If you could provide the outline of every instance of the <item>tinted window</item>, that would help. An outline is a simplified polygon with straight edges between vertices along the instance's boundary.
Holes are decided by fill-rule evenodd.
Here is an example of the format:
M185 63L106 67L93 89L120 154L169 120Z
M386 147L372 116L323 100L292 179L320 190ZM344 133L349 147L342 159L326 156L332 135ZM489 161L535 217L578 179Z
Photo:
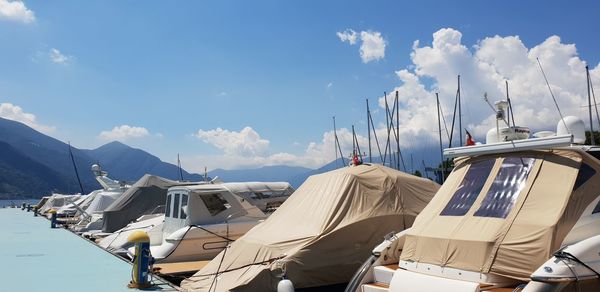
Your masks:
M490 173L496 159L488 159L471 164L463 179L450 200L440 214L444 216L462 216L466 214L478 196L484 184Z
M165 216L167 217L171 217L171 211L170 213L171 207L170 209L171 205L171 202L172 196L169 194L167 197L165 212Z
M578 172L578 175L575 182L573 189L574 190L578 189L581 186L597 173L596 172L592 167L591 168L588 164L582 163L580 168Z
M600 213L600 200L597 205L595 207L592 213L593 214Z
M185 211L184 210L184 206L185 208L188 204L188 196L186 194L182 194L181 205L180 218L182 219L186 219L187 217L187 215Z
M179 210L179 204L180 194L175 194L174 196L173 209L173 213L172 217L175 218L179 218L179 214L178 216Z
M225 200L221 194L216 193L214 194L203 194L199 195L202 200L206 206L211 215L214 216L227 209L231 207L227 201Z
M535 158L528 158L512 157L505 158L480 207L473 216L501 218L506 218L512 209L519 195L525 184L527 178L535 161Z

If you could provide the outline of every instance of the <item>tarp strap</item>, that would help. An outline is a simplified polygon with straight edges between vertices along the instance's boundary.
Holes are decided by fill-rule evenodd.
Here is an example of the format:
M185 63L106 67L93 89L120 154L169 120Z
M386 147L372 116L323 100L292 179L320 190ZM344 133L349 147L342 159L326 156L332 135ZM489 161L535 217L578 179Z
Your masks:
M245 268L256 265L261 265L268 264L274 261L284 258L286 256L281 256L273 258L264 261L251 263L238 267L222 271L220 271L216 273L202 274L198 275L194 275L194 277L214 276L228 272L239 270Z

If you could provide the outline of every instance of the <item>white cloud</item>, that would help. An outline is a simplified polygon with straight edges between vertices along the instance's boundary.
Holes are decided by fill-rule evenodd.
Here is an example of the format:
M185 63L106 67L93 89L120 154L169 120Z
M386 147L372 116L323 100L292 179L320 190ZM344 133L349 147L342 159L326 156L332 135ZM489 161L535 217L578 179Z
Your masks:
M385 49L387 44L386 40L382 37L381 33L376 31L362 31L358 33L351 29L346 29L345 31L336 33L342 42L347 42L352 45L357 43L358 38L360 38L361 43L359 51L363 63L367 63L373 61L377 61L385 57Z
M52 62L58 64L66 64L72 60L72 57L70 56L65 55L55 48L52 48L49 52L48 54Z
M224 153L228 155L251 156L264 156L269 146L269 141L261 138L259 134L250 127L245 127L239 132L226 130L219 128L212 130L205 131L201 129L194 135L203 141L216 147L224 151Z
M337 32L336 34L342 42L347 42L352 45L356 44L358 34L353 30L351 29L346 29L345 31L341 32Z
M385 58L385 52L386 42L382 36L380 32L366 31L362 31L360 34L362 42L360 49L360 55L363 63L367 63L372 61L376 61Z
M250 127L246 127L238 132L219 128L212 130L199 130L194 136L209 144L214 146L223 151L220 155L188 157L186 158L188 167L195 171L201 171L203 166L208 166L209 169L220 168L233 169L258 167L268 165L292 165L317 168L333 160L336 154L334 150L335 140L333 130L324 133L320 142L311 142L301 155L293 154L284 152L274 153L269 149L270 142L262 137ZM348 158L352 150L352 132L345 128L340 128L337 133L344 156ZM364 136L357 135L360 145L366 145L367 140ZM361 149L364 153L367 149Z
M24 2L18 1L0 0L0 20L3 19L11 21L15 21L24 23L28 24L29 23L33 23L35 20L35 16L33 12L25 6Z
M401 108L400 114L401 138L404 147L412 147L426 140L436 140L437 122L435 106L435 92L439 92L444 113L450 121L457 87L457 75L461 74L461 91L463 111L463 128L467 128L479 138L483 138L488 129L496 125L493 113L483 101L483 93L487 92L492 102L505 98L505 80L509 81L511 99L514 107L516 123L536 130L553 129L558 121L559 117L537 64L536 58L540 59L564 115L573 115L585 118L585 108L580 107L587 103L585 80L585 62L579 58L575 44L563 44L558 36L551 36L541 43L529 48L525 46L518 36L498 36L488 37L478 42L470 48L463 44L461 32L451 28L444 28L434 33L432 44L421 46L419 41L415 41L411 55L412 64L396 72L401 84L392 91L398 91ZM591 72L596 84L600 81L600 67L596 66ZM379 98L379 102L382 107L384 99ZM429 87L424 85L424 80L428 80ZM387 97L390 102L393 98L393 94Z
M329 82L326 86L328 89L332 87L333 86L333 82Z
M98 136L101 140L108 141L117 140L122 141L146 137L150 135L150 132L146 128L126 125L122 125L120 126L115 126L112 130L108 131L102 131Z
M0 103L0 117L7 119L13 120L24 124L34 129L43 133L47 134L51 133L55 131L55 127L39 124L36 120L36 116L33 114L24 112L21 107L10 103Z

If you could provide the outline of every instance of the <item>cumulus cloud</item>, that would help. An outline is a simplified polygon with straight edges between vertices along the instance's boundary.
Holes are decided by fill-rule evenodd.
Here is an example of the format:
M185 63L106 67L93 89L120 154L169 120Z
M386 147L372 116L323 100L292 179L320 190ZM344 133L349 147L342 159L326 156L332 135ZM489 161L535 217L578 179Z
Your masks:
M333 160L336 155L334 151L335 140L334 131L324 132L320 142L311 142L302 154L294 154L283 152L274 153L269 147L270 141L261 137L252 127L246 127L238 132L219 128L212 130L199 130L194 136L206 143L214 146L223 151L219 155L186 157L188 167L196 171L202 171L201 167L207 166L211 169L218 168L230 168L228 169L258 167L268 165L291 165L317 168ZM340 146L345 157L349 157L352 150L352 132L344 127L337 131ZM358 135L357 139L361 145L366 145L368 138Z
M219 128L207 131L200 129L195 135L197 138L222 150L228 155L251 156L264 156L266 153L269 146L269 141L261 138L259 134L250 127L244 127L240 132L226 130Z
M381 33L376 31L362 31L358 33L351 29L346 29L345 31L336 33L339 38L342 42L347 42L351 45L356 44L358 39L360 39L361 43L359 51L363 63L367 63L373 61L377 61L385 57L385 49L387 44L386 40L382 37Z
M345 31L341 32L337 32L336 34L342 42L347 42L352 45L356 44L357 39L358 35L354 30L350 29L346 29Z
M0 0L0 20L4 19L4 20L20 22L26 24L35 22L35 16L33 12L25 6L24 2L16 0L17 1L4 0Z
M516 123L537 130L553 129L558 121L559 117L537 64L536 57L540 60L548 77L559 104L564 115L573 115L585 118L585 109L581 106L587 104L585 68L586 63L578 57L575 44L564 44L558 36L551 36L541 43L530 48L526 47L518 36L495 36L486 38L469 47L462 43L462 32L451 28L443 28L434 33L431 45L421 45L419 41L415 41L411 55L412 64L395 72L401 84L391 91L398 91L401 108L401 140L404 147L411 147L410 143L415 143L415 139L434 139L437 129L437 123L430 122L437 120L435 108L435 92L439 92L441 103L446 117L450 119L457 87L457 75L461 74L461 92L463 111L463 126L482 140L487 130L495 126L494 114L483 101L483 94L487 92L492 102L505 98L505 79L510 85L510 94L514 109ZM600 79L600 68L597 66L591 70L592 78L596 80ZM379 104L383 108L384 98L380 97ZM388 101L392 101L394 94L388 96Z
M0 103L0 117L3 118L13 120L24 124L36 130L47 134L51 133L55 131L55 127L51 126L43 125L37 122L36 117L34 114L24 112L22 108L16 105L9 103Z
M71 61L72 57L70 56L68 56L62 53L57 49L56 48L52 48L49 52L48 54L50 58L50 59L53 63L60 64L64 65Z
M150 132L146 128L142 127L133 126L125 125L121 125L119 126L115 126L112 130L108 131L102 131L98 136L101 140L108 141L117 140L122 141L146 137L150 135Z

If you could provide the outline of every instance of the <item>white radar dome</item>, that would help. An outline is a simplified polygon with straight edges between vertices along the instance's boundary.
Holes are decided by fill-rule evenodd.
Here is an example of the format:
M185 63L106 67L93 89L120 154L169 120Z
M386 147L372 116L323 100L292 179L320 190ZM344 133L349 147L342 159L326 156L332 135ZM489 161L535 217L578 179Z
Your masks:
M100 171L101 169L99 165L98 164L94 164L91 166L91 170L94 172Z
M585 134L585 127L584 123L580 118L573 116L565 116L564 119L564 123L560 119L557 125L557 136L572 134L574 138L574 143L579 144L584 144L586 139ZM565 126L566 123L566 128Z

